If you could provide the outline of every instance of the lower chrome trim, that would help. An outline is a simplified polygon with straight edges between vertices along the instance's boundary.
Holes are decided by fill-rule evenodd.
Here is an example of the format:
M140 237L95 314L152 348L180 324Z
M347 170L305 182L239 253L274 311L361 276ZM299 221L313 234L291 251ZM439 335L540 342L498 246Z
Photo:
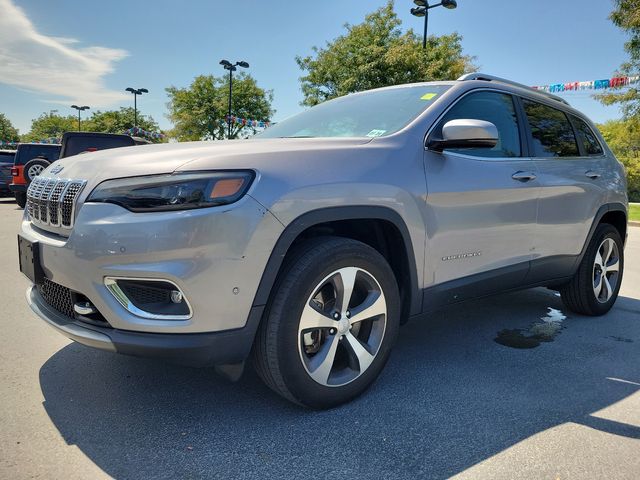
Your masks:
M161 278L122 277L104 277L104 284L109 291L120 304L128 311L134 315L142 318L156 320L182 321L191 319L193 315L193 311L191 306L181 289L173 282L169 280ZM133 304L122 290L117 283L118 280L125 280L168 283L174 286L176 291L179 291L189 310L189 315L164 315L151 313L140 309Z

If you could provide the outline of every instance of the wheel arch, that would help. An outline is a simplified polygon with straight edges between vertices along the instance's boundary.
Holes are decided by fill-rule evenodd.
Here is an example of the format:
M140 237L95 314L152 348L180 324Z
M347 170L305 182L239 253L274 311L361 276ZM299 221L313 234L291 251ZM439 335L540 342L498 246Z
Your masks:
M624 243L626 242L627 228L627 209L624 204L615 202L617 203L609 203L601 206L595 216L578 260L576 263L576 268L582 260L591 241L598 225L605 223L613 225L618 231Z
M414 251L408 228L400 215L395 211L387 207L377 206L348 206L344 207L329 207L310 211L294 219L284 230L277 241L264 270L252 306L263 306L268 303L271 292L282 269L287 254L298 242L314 236L331 234L355 239L368 244L380 252L389 262L399 284L403 303L402 320L405 321L409 316L421 313L422 302L418 287L417 271ZM391 256L390 249L399 247L402 249L400 257L395 250Z

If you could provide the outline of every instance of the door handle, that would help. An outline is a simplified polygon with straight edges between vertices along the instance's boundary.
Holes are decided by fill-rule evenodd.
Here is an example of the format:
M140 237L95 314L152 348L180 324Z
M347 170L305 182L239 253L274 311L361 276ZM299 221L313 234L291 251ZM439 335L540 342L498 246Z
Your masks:
M537 178L537 176L532 172L516 171L512 176L513 179L522 182L527 182L533 180Z
M589 170L585 172L585 175L589 178L593 180L598 179L601 175L600 173L590 170Z

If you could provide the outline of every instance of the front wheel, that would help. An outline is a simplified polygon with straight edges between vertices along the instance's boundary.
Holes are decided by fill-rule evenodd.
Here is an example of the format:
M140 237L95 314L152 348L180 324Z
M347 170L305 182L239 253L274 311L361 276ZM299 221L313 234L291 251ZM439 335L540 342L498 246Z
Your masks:
M254 362L257 372L269 387L284 397L296 403L313 408L329 408L348 401L360 394L378 377L387 360L398 333L400 312L400 302L397 284L392 270L384 258L375 249L355 240L331 237L313 240L303 245L289 259L276 286L274 296L259 330L254 349Z
M560 288L563 303L571 310L577 313L593 316L603 315L609 311L617 299L622 280L624 265L624 257L623 242L617 229L610 224L601 224L597 228L581 262L577 272L568 284Z

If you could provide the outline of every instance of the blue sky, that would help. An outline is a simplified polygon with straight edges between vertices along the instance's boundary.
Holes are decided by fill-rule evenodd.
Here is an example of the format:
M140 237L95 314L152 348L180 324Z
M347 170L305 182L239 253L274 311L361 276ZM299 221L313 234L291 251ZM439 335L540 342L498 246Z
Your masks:
M142 113L150 114L167 129L165 86L187 86L197 74L222 74L219 59L246 60L251 64L250 72L261 86L274 91L275 121L280 120L301 110L300 73L294 56L309 54L313 45L321 46L344 31L344 23L359 23L367 13L384 4L385 0L324 0L320 2L191 0L179 3L172 0L91 2L75 0L0 0L0 108L23 133L28 131L31 120L43 112L56 109L61 113L73 113L69 105L78 102L102 109L132 104L132 99L122 91L127 87L146 87L151 91L138 102ZM458 0L458 10L433 9L430 20L430 33L439 35L456 31L463 35L465 53L476 56L480 71L509 78L530 85L608 78L625 59L624 44L626 37L607 18L613 4L608 0ZM603 107L586 92L565 93L569 102L598 122L619 117L617 107ZM422 29L422 22L409 14L411 0L396 0L396 9L406 28Z

